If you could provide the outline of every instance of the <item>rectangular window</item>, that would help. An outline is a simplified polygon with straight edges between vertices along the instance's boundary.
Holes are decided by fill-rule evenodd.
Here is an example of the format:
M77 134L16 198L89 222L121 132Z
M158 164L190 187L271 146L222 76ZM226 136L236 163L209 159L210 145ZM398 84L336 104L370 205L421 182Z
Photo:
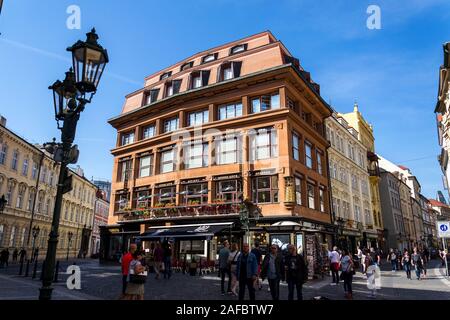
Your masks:
M190 89L196 89L205 86L207 86L209 81L210 71L208 70L203 70L199 71L196 71L190 74Z
M173 172L175 169L175 151L176 150L172 149L170 150L161 152L161 165L160 172L162 173Z
M253 195L253 201L256 203L274 203L278 202L278 176L262 176L260 177L256 177L252 179Z
M169 132L177 130L179 125L179 121L178 117L174 117L176 118L169 119L164 121L164 133Z
M229 138L219 138L215 140L216 162L218 165L234 163L238 163L238 138L234 137Z
M7 152L7 148L8 148L6 144L2 144L1 148L0 149L0 164L3 165L5 164L6 160Z
M33 162L32 169L32 178L34 181L37 177L38 169L38 167L37 163Z
M323 164L322 160L323 156L322 158L323 153L322 152L318 150L316 153L317 161L317 171L321 176L323 172Z
M295 187L296 203L297 205L301 205L302 203L302 197L301 193L302 187L302 182L301 178L297 177L295 177Z
M300 160L299 139L300 141L298 134L294 132L292 134L292 148L293 158L298 161Z
M188 120L188 126L198 126L208 122L209 120L209 112L206 108L206 110L203 110L189 113Z
M208 201L208 184L206 183L198 183L194 184L189 184L185 185L184 190L183 196L182 203L186 205L191 205L206 204Z
M221 120L233 118L237 117L242 116L242 103L234 103L236 104L221 105L218 110L219 112L218 118Z
M119 161L119 167L118 178L118 182L123 182L130 179L131 167L131 160L122 160L124 161ZM78 189L78 198L80 198L80 189Z
M153 155L148 155L144 156L141 156L139 160L139 177L147 177L152 175L153 173Z
M22 206L23 200L25 192L25 189L23 187L19 187L18 196L17 194L16 203L16 208L20 208L21 210Z
M308 203L308 208L315 209L315 187L313 184L307 183L307 187Z
M352 180L352 188L356 190L358 190L358 181L357 176L352 174L351 178Z
M17 150L16 149L13 153L13 155L11 165L11 169L16 171L17 169L18 164L18 160L19 154Z
M252 113L258 113L264 111L281 108L280 107L280 101L279 94L277 93L275 94L269 95L265 95L255 98L251 99L252 109Z
M176 204L176 188L175 186L171 186L169 187L165 187L158 189L157 190L157 194L159 194L159 203L163 204L170 203Z
M28 169L29 161L28 159L24 159L22 169L22 174L23 176L27 176L28 174Z
M226 202L237 202L241 193L242 187L241 180L235 179L237 180L228 180L218 181L216 185L217 187L216 191L217 199Z
M159 92L160 89L153 89L146 93L146 94L145 104L150 104L157 101L158 96Z
M155 136L155 127L154 125L150 125L143 128L142 135L142 139L147 139L152 137Z
M312 151L312 144L307 141L305 141L305 163L307 167L311 169L313 168Z
M29 193L28 201L26 210L31 211L32 209L33 204L34 200L35 193L34 190L30 190Z
M319 188L319 196L320 206L320 210L321 212L325 212L325 192L323 188Z
M122 132L121 139L121 144L122 146L130 144L134 142L134 130L133 132L123 133Z
M166 83L166 97L169 97L175 94L179 93L179 92L181 85L181 81L183 80L173 80L173 81Z
M273 128L264 128L262 129L257 129L255 134L251 134L251 160L261 160L276 157L278 154L277 131Z
M185 168L187 169L204 167L208 167L208 143L197 143L195 144L189 145L184 148L184 154Z
M218 82L228 80L239 77L240 75L241 68L242 62L238 61L232 61L234 62L230 62L222 64L219 68L219 73Z

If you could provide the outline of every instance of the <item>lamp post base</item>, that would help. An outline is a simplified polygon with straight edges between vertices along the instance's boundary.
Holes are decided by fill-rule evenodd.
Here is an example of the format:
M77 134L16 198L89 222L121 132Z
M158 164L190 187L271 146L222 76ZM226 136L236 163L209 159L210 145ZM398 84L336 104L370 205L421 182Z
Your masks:
M52 293L53 289L52 287L43 287L41 288L40 289L39 300L51 300Z

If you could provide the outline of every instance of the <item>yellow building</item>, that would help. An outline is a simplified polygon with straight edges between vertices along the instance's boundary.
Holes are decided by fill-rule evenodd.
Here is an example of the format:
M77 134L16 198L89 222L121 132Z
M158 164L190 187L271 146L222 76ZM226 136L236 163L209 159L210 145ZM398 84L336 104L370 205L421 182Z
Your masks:
M384 229L381 211L381 205L379 191L380 174L378 164L378 158L375 153L375 139L373 133L373 127L367 122L359 111L357 103L355 103L353 112L347 113L341 115L349 124L352 127L358 132L358 138L367 149L368 168L370 184L370 191L374 226L377 230L378 234L378 243L383 249L385 244L384 233Z
M10 130L6 126L6 121L3 117L0 126L0 197L4 196L8 202L0 216L0 248L9 248L10 259L16 247L19 251L23 247L27 252L27 258L31 257L33 246L39 249L38 254L41 259L45 257L49 232L51 227L56 190L56 186L59 173L59 165L54 162L50 154L45 152L37 145L31 144ZM73 177L73 190L64 195L59 232L59 238L57 254L57 258L75 257L86 250L88 253L89 239L94 217L94 206L96 186L75 172L70 171ZM33 228L39 228L39 233L33 236ZM68 236L72 234L70 241Z

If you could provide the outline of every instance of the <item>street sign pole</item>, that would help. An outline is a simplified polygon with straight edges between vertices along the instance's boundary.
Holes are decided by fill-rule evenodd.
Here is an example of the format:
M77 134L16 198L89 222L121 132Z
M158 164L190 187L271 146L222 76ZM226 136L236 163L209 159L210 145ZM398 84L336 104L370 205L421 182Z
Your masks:
M445 239L447 238L442 238L442 241L444 253L444 257L446 272L446 276L448 277L449 275L448 270L447 253L446 243Z

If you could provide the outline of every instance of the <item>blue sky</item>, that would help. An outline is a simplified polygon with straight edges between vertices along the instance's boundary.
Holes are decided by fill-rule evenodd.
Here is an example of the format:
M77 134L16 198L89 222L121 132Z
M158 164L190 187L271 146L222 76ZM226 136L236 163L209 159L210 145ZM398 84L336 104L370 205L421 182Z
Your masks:
M442 189L441 173L436 158L439 151L433 110L436 102L439 66L442 62L442 43L450 40L450 2L446 0L371 0L332 0L316 1L309 0L267 1L257 0L235 1L228 0L206 1L125 1L5 0L0 18L0 113L8 119L8 127L32 142L44 142L60 136L53 117L51 92L46 88L57 79L62 77L70 65L70 55L64 49L79 39L85 39L85 34L94 25L100 37L100 43L109 50L110 61L93 102L83 113L78 127L76 141L81 151L79 162L88 178L110 178L112 173L112 157L109 150L115 145L115 130L106 123L107 119L120 113L125 95L141 87L145 76L208 48L266 30L271 30L300 61L303 66L321 86L321 94L340 112L350 112L356 99L364 116L374 126L377 151L392 162L408 166L418 178L425 196L434 197L437 189ZM369 30L366 26L367 8L371 3L381 7L381 30ZM66 29L67 7L74 4L81 8L81 30Z

